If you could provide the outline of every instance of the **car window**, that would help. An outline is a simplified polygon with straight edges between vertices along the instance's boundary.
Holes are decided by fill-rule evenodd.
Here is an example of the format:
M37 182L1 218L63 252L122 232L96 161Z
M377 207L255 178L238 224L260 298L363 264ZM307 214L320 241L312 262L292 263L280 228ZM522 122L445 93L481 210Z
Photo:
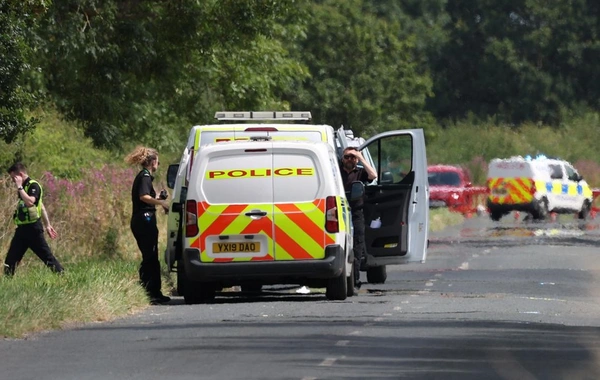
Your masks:
M428 175L429 186L454 186L456 187L461 185L460 176L455 172L429 172Z
M554 179L561 179L563 178L563 174L562 167L561 165L553 164L554 165L549 165L551 178Z
M569 165L565 165L565 167L567 174L568 179L574 181L578 181L579 177L578 173L577 173L573 167Z
M373 144L369 146L372 159L376 170L378 170L379 184L392 183L399 183L413 170L412 155L412 139L410 135L401 135L390 138L386 138L379 144Z

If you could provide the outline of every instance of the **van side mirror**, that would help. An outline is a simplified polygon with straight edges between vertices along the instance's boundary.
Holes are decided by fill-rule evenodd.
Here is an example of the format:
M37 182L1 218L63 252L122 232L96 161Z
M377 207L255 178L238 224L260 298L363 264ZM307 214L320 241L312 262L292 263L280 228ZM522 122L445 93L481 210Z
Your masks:
M393 183L393 174L389 171L387 171L382 173L381 179L379 182L382 184L389 184Z
M167 187L171 189L174 189L175 183L176 180L179 167L179 164L172 164L168 166L167 175Z
M350 192L350 201L354 201L359 199L363 197L365 192L364 185L361 181L356 181L352 183L352 184Z

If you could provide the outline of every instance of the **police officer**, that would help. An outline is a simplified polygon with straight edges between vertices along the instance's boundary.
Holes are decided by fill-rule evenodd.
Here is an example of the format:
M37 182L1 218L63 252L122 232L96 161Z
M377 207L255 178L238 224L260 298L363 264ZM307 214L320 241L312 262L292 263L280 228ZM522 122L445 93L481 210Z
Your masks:
M23 257L29 247L44 263L48 267L58 273L63 273L63 268L51 251L44 237L44 227L41 220L42 216L46 222L46 229L52 238L56 237L56 232L49 223L42 201L43 191L39 183L28 176L26 168L24 164L17 162L8 169L8 173L14 183L17 187L18 203L14 215L14 221L17 227L9 248L5 261L4 268L5 275L10 276L14 275L16 267Z
M341 164L341 174L345 190L347 192L351 191L352 183L358 181L365 183L369 183L377 178L377 173L369 164L355 147L348 147L343 152ZM366 259L365 232L365 222L363 210L364 201L362 198L350 203L354 233L353 237L354 245L353 249L354 255L354 273L356 286L360 289L360 271L361 265ZM360 161L362 168L357 165Z
M125 159L127 163L141 165L142 169L134 179L132 189L132 214L130 226L142 255L142 260L139 270L140 282L145 289L152 304L163 304L169 302L170 298L161 293L161 283L160 264L158 258L158 232L156 216L156 205L160 206L167 212L169 207L166 201L166 191L158 198L152 184L154 178L152 174L158 169L159 159L157 151L151 148L137 146Z

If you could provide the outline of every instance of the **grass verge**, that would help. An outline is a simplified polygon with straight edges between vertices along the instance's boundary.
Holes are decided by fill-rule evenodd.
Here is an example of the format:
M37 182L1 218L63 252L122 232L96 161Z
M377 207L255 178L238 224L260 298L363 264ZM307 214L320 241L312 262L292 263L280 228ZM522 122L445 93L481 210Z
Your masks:
M450 211L446 208L439 208L437 209L430 209L429 222L429 232L436 232L441 230L449 226L461 224L464 220L464 216L459 213Z
M0 277L0 337L19 338L31 333L60 328L79 323L110 320L139 310L149 304L145 294L138 282L137 262L119 260L109 261L86 260L67 267L63 276L57 275L41 265L24 268L20 266L14 278Z

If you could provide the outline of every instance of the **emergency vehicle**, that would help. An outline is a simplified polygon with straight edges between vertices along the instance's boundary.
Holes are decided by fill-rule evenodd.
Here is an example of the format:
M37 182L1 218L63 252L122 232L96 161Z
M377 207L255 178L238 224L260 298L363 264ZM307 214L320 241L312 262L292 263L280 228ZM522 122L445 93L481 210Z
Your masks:
M491 219L497 222L503 216L513 211L523 211L529 213L534 220L545 220L550 212L559 213L576 213L580 219L586 219L591 211L593 196L592 191L587 183L571 164L566 161L541 155L534 158L529 156L523 157L519 156L506 159L493 159L489 165L487 184L489 192L487 203Z
M367 281L372 282L385 282L385 265L402 264L412 262L425 262L428 234L428 191L425 146L423 131L419 129L412 130L392 131L372 137L358 148L363 151L369 149L373 165L383 182L368 186L365 192L365 215L368 215L366 236L367 248ZM344 149L347 143L344 131L335 132L331 126L306 124L311 118L310 112L216 112L220 124L193 126L179 164L170 166L167 175L168 186L173 189L171 208L168 219L167 244L165 259L168 268L179 272L184 249L190 245L190 239L185 237L185 207L191 187L195 186L194 169L197 165L198 156L207 145L232 141L245 141L259 137L270 137L272 142L297 140L307 142L323 142L335 149ZM396 181L392 180L387 165L400 155L408 165L408 175Z
M208 144L197 155L198 163L192 168L185 205L185 243L181 260L178 264L178 283L182 284L183 296L187 303L205 302L213 298L216 290L224 287L241 286L243 290L258 291L263 285L280 284L294 284L325 288L327 299L342 300L354 293L352 237L350 210L338 166L336 153L328 144L320 142L280 141L261 141L261 137L254 141ZM359 189L354 197L362 196L362 184L357 182Z

